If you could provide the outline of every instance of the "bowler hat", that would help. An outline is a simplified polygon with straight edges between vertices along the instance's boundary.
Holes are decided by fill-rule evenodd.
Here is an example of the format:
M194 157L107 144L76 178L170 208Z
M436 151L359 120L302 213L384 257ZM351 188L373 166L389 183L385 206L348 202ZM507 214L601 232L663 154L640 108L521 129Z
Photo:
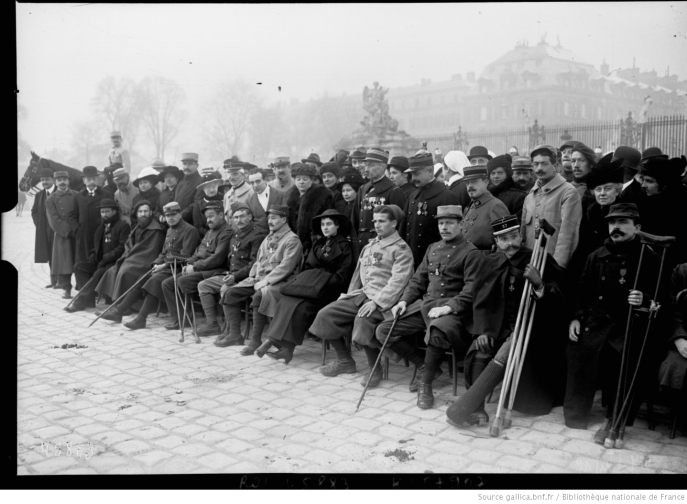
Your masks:
M489 154L488 148L481 146L475 146L470 149L470 154L467 156L469 160L480 157L486 158L490 160L494 157Z
M324 164L320 167L319 172L320 176L321 176L325 173L332 173L338 180L340 169L340 165L334 162L329 162Z
M662 153L661 149L658 147L649 147L642 152L642 157L641 162L644 162L651 158L658 157L668 159L668 155Z
M97 168L93 166L86 166L82 171L82 178L85 177L96 177L100 174Z
M338 234L345 236L349 236L351 232L351 223L347 216L338 212L336 209L328 209L321 214L312 218L311 223L313 233L318 235L322 234L321 229L321 220L324 218L329 218L335 221L339 226Z
M310 153L308 157L304 159L301 160L302 163L312 163L321 168L322 164L322 163L318 154L316 153Z
M609 212L605 217L605 219L609 219L617 217L627 217L635 219L639 218L638 206L634 203L619 203L617 204L611 205Z
M268 208L268 209L266 213L269 214L273 214L288 218L289 213L289 209L288 206L284 205L273 205Z
M393 167L401 171L405 172L409 167L409 159L404 156L393 156L389 161L387 166L390 168Z
M213 210L217 213L221 215L223 214L223 206L222 201L209 201L208 203L201 208L201 213L204 215L207 210Z
M511 168L513 170L528 170L532 171L533 167L531 159L527 156L516 156L512 159Z
M163 206L163 214L172 213L177 213L181 212L181 208L178 202L173 201L168 203Z
M378 147L372 147L367 150L365 158L365 162L377 162L382 163L387 165L389 157L389 152Z
M100 209L107 208L119 209L118 203L113 200L114 199L107 198L105 198L101 200L98 208Z
M41 178L53 178L54 176L54 171L48 168L44 168L40 171L39 176Z
M198 162L200 156L196 153L182 153L181 159L182 163L184 161L193 161Z
M468 180L480 179L481 178L488 179L488 171L486 166L481 166L473 166L465 167L463 171L464 175L463 179L467 181Z
M185 175L182 170L175 166L166 166L160 173L161 180L164 180L165 175L169 174L175 177L179 181L183 179Z
M557 156L557 152L556 148L550 145L544 144L540 144L542 145L535 146L533 150L531 151L530 156L532 160L538 153L541 154L548 155L552 163L556 161ZM579 141L578 144L582 144ZM575 147L572 148L575 149Z
M405 173L415 172L423 169L429 167L433 167L434 165L432 154L428 152L420 152L407 159L409 166Z
M148 180L151 184L155 184L160 181L160 175L156 169L152 167L145 167L139 174L137 178L133 181L133 185L138 188L141 180Z
M642 159L642 155L639 150L628 146L619 146L613 154L613 161L619 159L623 159L622 166L630 169L635 171L639 170L639 165Z
M307 164L301 163L294 163L291 167L291 174L294 179L297 176L308 176L312 178L318 175L317 168Z
M358 190L365 182L362 176L358 170L350 168L351 169L346 169L338 179L337 184L337 189L341 192L343 185L348 184L357 192Z
M512 158L510 154L503 154L495 157L487 163L487 170L490 175L491 171L497 168L503 168L506 173L508 177L512 176L512 167L511 169L512 162Z
M615 159L613 154L609 153L600 159L597 165L591 169L586 180L587 188L592 191L595 187L609 183L618 183L622 184L624 179L623 158Z
M53 176L55 179L60 178L69 178L69 175L67 171L55 171Z
M435 217L437 220L443 218L455 218L461 220L463 219L462 207L459 205L446 205L442 206L437 206L437 213Z
M516 215L510 215L495 220L490 222L490 226L492 227L493 235L496 236L503 234L510 231L514 229L519 229L520 226Z

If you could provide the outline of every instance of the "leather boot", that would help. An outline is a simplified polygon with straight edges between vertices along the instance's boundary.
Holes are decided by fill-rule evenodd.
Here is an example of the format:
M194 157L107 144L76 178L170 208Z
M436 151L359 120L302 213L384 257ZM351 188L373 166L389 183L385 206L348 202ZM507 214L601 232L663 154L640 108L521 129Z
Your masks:
M146 327L146 317L143 317L139 314L132 320L128 322L123 324L125 328L126 327L132 330L134 330L141 329Z
M433 394L432 385L427 383L422 383L418 390L418 394L417 405L420 409L431 409L434 404L434 398Z
M609 436L610 430L612 426L611 423L611 419L606 419L606 420L602 427L598 429L593 438L593 441L598 444L604 445L605 440Z
M449 406L446 413L448 418L458 426L468 421L480 423L484 418L488 419L488 416L484 410L484 402L486 398L491 392L502 380L505 373L505 365L495 360L491 360L472 386L455 402Z
M122 321L122 315L117 306L113 308L108 311L108 312L101 316L101 319L112 321L116 323L121 323Z
M293 357L293 352L296 345L286 342L282 342L281 348L276 352L271 352L266 355L275 360L279 360L284 359L286 365L291 361Z
M265 354L273 344L274 343L270 340L268 339L264 342L256 349L255 354L257 356L260 358L264 357Z
M427 374L425 365L423 365L419 368L418 368L414 378L409 387L409 392L417 392L419 389L419 384L423 381L423 376ZM430 381L429 378L430 377L424 378L429 380L427 383L432 384L433 380L444 374L440 367L436 369L436 373L434 377L432 377Z
M197 332L198 336L203 337L218 335L222 334L222 329L215 319L214 324L207 323L198 327Z
M232 341L236 341L240 339L243 341L240 328L241 324L241 310L239 306L223 304L222 306L225 319L225 329L218 339L218 342L225 339L231 339Z
M383 371L381 361L372 373L372 370L382 349L370 347L366 345L363 347L368 361L369 369L368 373L362 378L361 384L364 388L369 382L368 388L377 387L383 378Z
M334 363L326 366L320 367L319 370L321 374L331 377L346 373L356 373L356 364L354 359L352 358L350 349L346 345L343 339L339 338L340 339L329 340L329 343L336 352L336 359Z
M244 356L253 355L257 349L261 346L262 341L261 340L264 329L269 321L268 317L258 312L259 307L253 307L253 324L251 330L251 339L247 346L241 350L240 354Z

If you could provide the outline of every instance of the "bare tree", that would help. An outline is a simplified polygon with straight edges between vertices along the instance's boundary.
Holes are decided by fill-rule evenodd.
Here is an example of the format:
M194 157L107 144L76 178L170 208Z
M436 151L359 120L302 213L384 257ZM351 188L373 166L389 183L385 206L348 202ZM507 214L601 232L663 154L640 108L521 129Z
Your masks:
M122 132L122 136L128 144L128 150L133 151L137 139L140 121L139 107L137 102L136 83L132 78L122 77L117 80L111 76L103 78L97 85L96 93L91 102L91 107L104 122L109 131L118 130Z
M214 95L204 106L205 115L208 120L207 125L207 136L212 150L221 155L238 154L242 147L250 126L252 117L261 102L253 85L244 80L238 79L233 81L219 84Z
M288 149L286 144L287 134L287 128L283 120L281 108L278 105L270 107L261 107L257 109L253 115L250 128L251 149L258 162L262 165L270 161L270 157L275 149L279 150Z
M103 139L99 122L94 120L89 121L78 121L72 128L72 134L71 145L75 152L74 158L76 166L81 167L99 163L95 160L102 157L103 163L107 156L107 144L99 141Z
M156 151L156 157L164 158L165 150L178 134L182 123L186 117L186 111L181 108L186 99L184 91L173 81L159 76L149 77L143 79L137 87L137 104L146 136L154 144Z

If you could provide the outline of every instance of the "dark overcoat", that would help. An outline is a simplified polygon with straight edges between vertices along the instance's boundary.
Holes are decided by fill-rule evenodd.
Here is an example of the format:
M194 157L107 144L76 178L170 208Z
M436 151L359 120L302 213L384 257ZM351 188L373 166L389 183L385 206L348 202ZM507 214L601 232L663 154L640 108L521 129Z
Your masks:
M226 265L229 273L234 276L236 283L240 282L249 276L251 269L257 258L258 252L262 243L267 235L262 228L257 227L254 222L243 229L237 229L233 234L230 240L230 245Z
M94 238L94 248L89 252L89 257L93 257L96 263L100 263L102 267L115 263L123 254L131 231L130 225L120 217L109 229L109 236L107 236L107 228L108 224L102 223L96 230Z
M197 171L190 175L186 175L176 186L175 197L174 201L178 202L182 210L182 219L188 223L192 223L193 219L193 210L192 206L194 202L200 200L204 196L204 192L202 190L198 191L197 187L203 180L199 172Z
M208 232L209 228L207 225L207 219L202 211L210 201L216 201L223 202L223 194L219 193L214 196L210 197L205 196L200 200L193 203L192 223L198 232L201 238Z
M144 192L140 191L133 199L133 209L139 201L146 200L151 203L151 209L154 213L157 207L157 204L161 194L161 192L156 186L152 186L148 191ZM131 217L132 221L132 225L136 225L136 215L132 214Z
M49 225L46 210L46 202L47 196L46 191L44 188L35 195L31 213L34 224L36 228L35 233L34 263L49 263L52 259L52 251L54 232ZM53 185L52 191L57 191Z
M416 268L422 260L429 245L441 239L436 218L438 206L453 205L458 205L458 197L439 181L433 180L424 186L415 190L405 203L404 212L406 217L400 225L400 234L410 247Z
M156 204L152 208L154 211L154 217L159 223L161 216L162 218L164 214L163 209L166 204L175 200L177 185L171 190L165 186L165 189L161 191ZM163 218L162 220L163 227L167 226Z
M676 266L672 273L671 278L672 321L667 344L667 354L659 369L659 383L662 388L681 391L682 404L687 404L687 359L678 352L674 342L679 339L687 339L687 291L687 263ZM680 300L678 303L678 295L680 295Z
M511 215L516 215L518 219L518 222L521 222L522 213L522 209L527 192L514 183L512 177L509 177L497 186L490 186L490 193L504 203L508 209Z
M106 189L97 186L94 192L94 196L90 198L87 188L77 193L76 198L79 210L79 229L76 235L76 254L75 263L88 260L89 253L94 247L94 238L96 230L101 225L100 203L104 199L114 199L113 195Z
M113 299L117 298L125 292L150 269L153 262L159 254L164 244L165 238L165 229L156 221L154 220L144 229L137 225L133 228L126 243L124 252L120 258L116 261L115 265L107 270L96 287L96 291Z
M53 240L51 275L69 275L73 273L73 267L75 263L75 239L79 226L79 208L77 200L77 192L69 189L63 193L56 191L50 195L46 201L46 214L51 228L55 234Z
M362 250L369 241L377 236L373 223L374 207L382 205L396 205L403 209L405 205L405 197L402 190L397 187L388 177L384 176L375 182L368 182L362 186L358 191L351 221L358 234L358 250Z
M291 188L286 194L286 204L289 209L288 223L291 230L298 235L305 253L312 247L313 239L311 222L313 218L334 207L334 195L329 189L322 185L313 185L301 196L297 187Z
M463 178L460 179L450 184L449 189L452 192L458 197L458 203L462 208L464 213L466 208L470 204L471 199L467 191L467 181Z
M222 271L226 263L229 251L230 242L234 233L232 228L222 221L219 226L208 230L200 240L200 243L192 256L188 259L187 263L194 266L194 271L202 274L203 279L209 278Z

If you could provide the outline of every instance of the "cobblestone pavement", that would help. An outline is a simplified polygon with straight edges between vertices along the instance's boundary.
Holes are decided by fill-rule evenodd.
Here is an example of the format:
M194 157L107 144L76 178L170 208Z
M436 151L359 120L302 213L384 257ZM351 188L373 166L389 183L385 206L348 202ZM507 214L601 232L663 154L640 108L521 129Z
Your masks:
M288 366L268 358L240 357L239 347L217 348L205 337L200 344L178 342L178 334L163 330L164 318L149 318L149 329L134 331L101 320L88 329L94 310L67 315L60 291L43 289L48 277L47 265L33 264L33 232L28 203L23 218L3 214L3 256L19 270L17 467L18 474L88 474L248 472L397 472L672 473L687 473L687 439L681 435L670 441L665 419L651 432L643 418L627 431L624 450L607 450L589 441L603 419L599 402L595 405L596 420L586 432L565 428L561 407L541 418L514 414L513 426L498 438L489 438L487 427L461 431L445 423L446 406L453 400L448 372L436 382L436 409L424 411L415 407L416 395L407 391L412 369L391 363L390 379L368 392L359 412L354 409L362 390L360 372L368 370L362 352L355 352L359 374L327 378L316 371L321 362L321 345L308 339ZM486 410L493 415L498 397L496 392ZM79 347L62 348L65 343Z

